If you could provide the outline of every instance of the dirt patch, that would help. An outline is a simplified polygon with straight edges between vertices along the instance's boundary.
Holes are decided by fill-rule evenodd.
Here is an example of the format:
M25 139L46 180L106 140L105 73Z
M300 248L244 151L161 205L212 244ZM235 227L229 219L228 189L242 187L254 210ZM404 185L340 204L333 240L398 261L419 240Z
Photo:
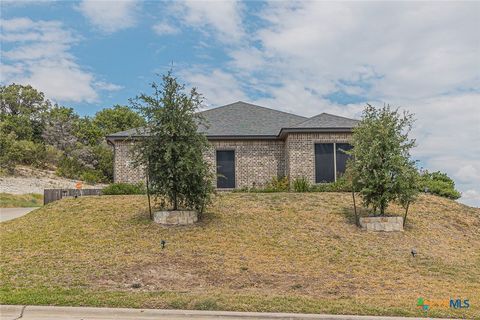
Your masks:
M29 168L30 167L17 167L13 176L0 176L0 193L21 194L33 193L42 194L44 189L57 188L75 188L76 180L68 179L56 176L54 171ZM84 184L83 188L100 188L106 186L103 184L94 185Z

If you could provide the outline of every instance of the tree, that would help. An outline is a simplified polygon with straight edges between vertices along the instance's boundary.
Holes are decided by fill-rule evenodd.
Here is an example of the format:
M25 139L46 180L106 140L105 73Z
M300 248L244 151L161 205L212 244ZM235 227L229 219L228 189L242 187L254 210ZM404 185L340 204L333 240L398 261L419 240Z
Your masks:
M75 136L75 130L78 125L79 117L72 108L56 106L48 112L46 124L42 134L43 139L46 143L55 147L58 149L67 153L71 152L79 139Z
M125 130L141 127L145 125L145 120L137 113L127 106L116 105L111 108L104 109L96 113L93 119L93 124L97 127L102 130L104 136L106 135Z
M19 140L31 140L40 141L44 123L43 117L51 105L50 101L45 99L44 94L38 91L29 85L24 86L16 84L12 84L7 86L0 86L0 120L5 124L2 128L2 134L8 134L13 131Z
M353 189L361 194L363 202L366 207L373 207L374 214L380 209L380 215L384 215L390 201L398 201L407 211L409 205L418 193L418 173L415 166L415 161L410 160L410 149L415 146L415 140L408 137L413 123L413 116L407 112L401 114L398 110L393 110L388 106L377 109L368 104L363 113L363 117L359 124L354 130L352 140L353 149L349 153L354 159L350 161Z
M169 71L163 78L162 84L152 83L153 95L142 94L136 98L131 100L132 105L147 119L146 128L148 135L138 143L135 152L136 165L145 166L152 194L161 200L163 205L170 205L174 211L180 208L202 211L209 201L212 190L212 178L209 173L208 165L202 156L208 147L208 142L205 135L197 131L197 125L205 125L204 121L197 112L202 102L202 96L193 88L189 93L185 93L185 86L179 83Z

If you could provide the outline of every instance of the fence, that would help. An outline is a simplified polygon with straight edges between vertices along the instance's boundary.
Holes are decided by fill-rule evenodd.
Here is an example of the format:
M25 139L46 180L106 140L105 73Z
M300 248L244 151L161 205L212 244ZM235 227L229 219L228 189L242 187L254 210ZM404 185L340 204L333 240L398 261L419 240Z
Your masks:
M97 196L102 194L102 189L44 189L44 205L45 205L51 202L59 200L66 197L70 197L91 196L95 195Z

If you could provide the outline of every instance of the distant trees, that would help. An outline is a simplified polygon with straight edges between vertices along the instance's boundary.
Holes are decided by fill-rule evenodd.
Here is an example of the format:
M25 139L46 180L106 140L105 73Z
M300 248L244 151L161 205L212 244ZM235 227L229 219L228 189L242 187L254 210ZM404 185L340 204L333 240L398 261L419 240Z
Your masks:
M148 138L140 140L136 152L137 165L141 165L146 168L149 185L153 194L157 196L162 202L163 206L170 206L173 210L182 209L194 209L202 212L209 200L213 188L208 165L203 156L209 144L205 135L197 131L197 126L204 121L197 112L202 102L201 96L194 88L186 94L184 85L178 83L176 78L170 72L164 76L161 84L152 83L153 94L149 95L143 94L132 100L132 104L147 120L146 129L149 134Z
M11 84L7 86L0 86L0 151L0 171L12 172L16 164L32 165L38 167L56 169L58 175L90 182L110 182L113 178L113 150L105 143L105 135L143 125L145 120L134 111L125 106L117 106L99 111L92 117L87 116L81 117L71 108L52 104L49 100L45 99L44 94L28 85Z
M363 116L358 126L354 129L352 141L353 149L349 152L353 157L349 164L349 169L352 179L352 185L355 191L359 193L365 206L373 208L374 215L379 210L380 215L384 215L390 202L397 201L407 209L410 203L414 201L418 191L418 174L414 161L410 159L410 150L415 144L415 140L408 137L413 123L413 116L407 112L401 113L397 110L393 110L388 106L377 109L368 104L363 112Z

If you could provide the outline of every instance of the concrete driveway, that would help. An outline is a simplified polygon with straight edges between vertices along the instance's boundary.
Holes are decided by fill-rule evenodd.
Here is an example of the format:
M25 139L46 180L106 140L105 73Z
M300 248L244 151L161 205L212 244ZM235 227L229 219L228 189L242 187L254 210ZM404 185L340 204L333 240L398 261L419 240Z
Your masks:
M20 217L36 209L38 209L38 207L30 207L26 208L0 208L0 222L2 222Z

